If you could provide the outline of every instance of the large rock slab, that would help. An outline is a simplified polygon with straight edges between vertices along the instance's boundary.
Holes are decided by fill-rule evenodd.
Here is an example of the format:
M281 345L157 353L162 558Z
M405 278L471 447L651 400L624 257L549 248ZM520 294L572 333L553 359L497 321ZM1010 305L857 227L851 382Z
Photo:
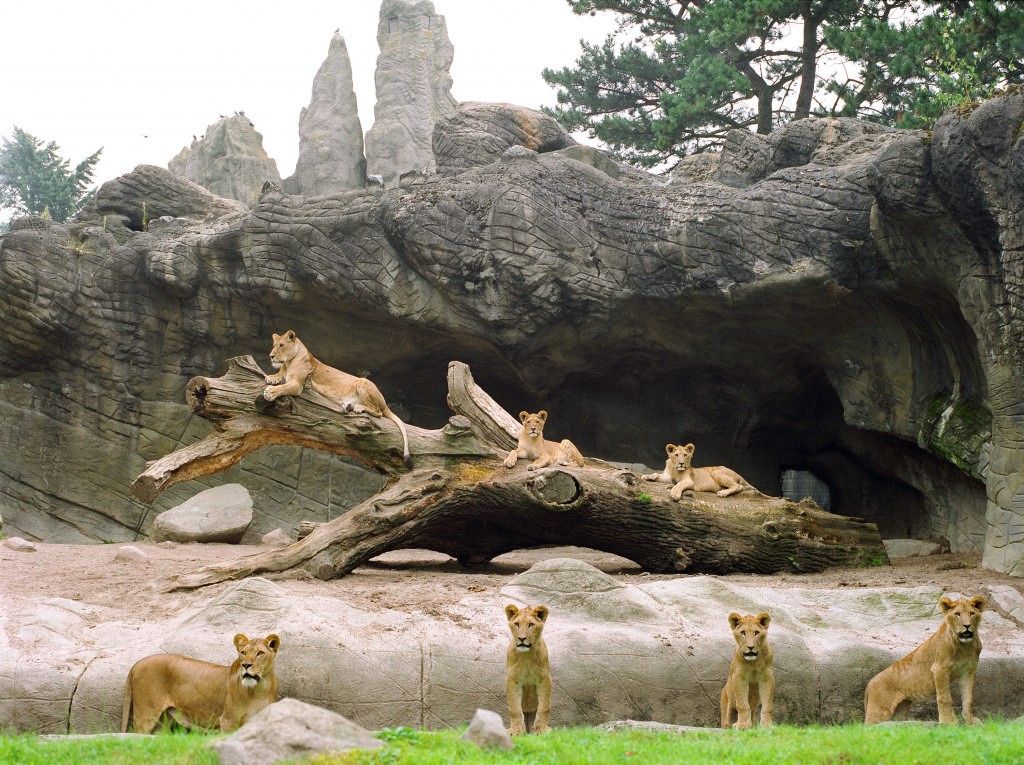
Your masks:
M227 484L199 492L180 505L162 513L155 520L153 537L158 541L191 542L220 542L239 543L251 523L253 515L253 500L247 489L239 484Z
M549 605L551 612L544 634L550 651L553 682L552 723L557 726L594 725L625 719L703 726L718 725L718 700L734 646L726 617L731 611L772 613L770 639L776 654L776 720L790 723L861 721L864 688L871 676L922 642L941 623L937 602L946 592L934 586L840 589L771 586L771 579L752 579L750 584L706 576L670 578L628 585L576 558L556 558L540 562L493 592L468 592L452 606L432 615L429 603L416 611L359 607L346 602L342 587L337 596L303 595L262 578L245 579L185 608L174 608L173 597L161 615L141 615L50 599L14 619L0 612L0 729L92 733L115 730L119 723L121 690L129 666L146 654L167 651L227 664L233 659L232 634L280 634L282 643L277 663L282 695L329 709L368 729L406 725L432 728L464 725L478 708L505 711L504 656L508 638L503 609L507 603ZM984 645L975 695L976 714L1014 718L1024 712L1019 689L1024 681L1021 595L1014 588L995 588L980 631ZM914 712L929 720L936 717L935 703L920 705Z

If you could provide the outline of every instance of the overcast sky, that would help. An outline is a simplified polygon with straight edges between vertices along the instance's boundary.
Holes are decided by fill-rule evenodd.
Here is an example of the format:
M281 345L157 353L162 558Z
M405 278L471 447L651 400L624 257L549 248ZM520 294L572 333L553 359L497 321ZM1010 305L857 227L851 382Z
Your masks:
M315 0L226 2L222 0L180 0L160 5L124 0L53 0L45 3L6 3L0 18L4 32L0 47L0 136L10 139L14 124L43 140L55 140L72 166L102 146L103 154L95 175L98 183L125 173L142 163L162 166L221 116L243 110L263 136L264 150L277 161L282 178L292 174L297 156L299 110L308 105L313 77L326 56L335 28L345 39L351 60L363 132L372 127L379 5L375 0ZM435 11L444 16L454 49L453 96L459 101L504 101L534 108L555 103L555 92L542 81L540 70L572 65L580 54L579 39L600 41L614 26L614 16L580 17L573 15L566 0L434 0Z

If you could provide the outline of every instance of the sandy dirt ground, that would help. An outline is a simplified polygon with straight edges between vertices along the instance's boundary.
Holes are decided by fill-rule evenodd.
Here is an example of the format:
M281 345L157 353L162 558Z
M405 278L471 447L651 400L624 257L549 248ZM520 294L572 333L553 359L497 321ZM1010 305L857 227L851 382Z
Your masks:
M36 552L15 552L0 544L0 602L10 618L29 611L44 598L63 598L127 614L126 621L165 618L208 602L234 583L223 583L191 591L163 592L169 576L193 571L206 564L235 558L263 548L218 544L131 544L145 553L146 561L116 560L119 545L52 545L36 543ZM480 567L464 568L446 555L418 550L389 552L339 579L326 581L267 573L264 577L297 594L341 598L356 607L371 610L385 608L431 615L435 618L461 620L455 605L471 593L497 592L512 578L545 558L572 557L584 560L625 583L644 583L677 576L646 574L629 560L587 549L562 547L514 551ZM985 595L989 586L1008 585L1024 595L1024 580L982 569L977 555L949 554L898 560L889 565L867 568L835 568L819 574L733 575L720 578L757 586L838 588L935 586L947 592Z

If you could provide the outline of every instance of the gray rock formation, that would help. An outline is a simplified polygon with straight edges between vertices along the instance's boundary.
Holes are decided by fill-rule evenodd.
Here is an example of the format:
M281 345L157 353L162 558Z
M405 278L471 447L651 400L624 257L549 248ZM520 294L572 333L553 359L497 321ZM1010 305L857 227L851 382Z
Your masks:
M363 187L366 181L366 161L364 155L363 133L357 110L357 101L353 86L351 63L344 38L335 32L330 43L327 56L315 76L309 105L301 110L299 121L299 151L295 172L284 182L284 189L290 193L317 196Z
M158 515L154 521L153 538L158 541L191 542L215 542L238 543L251 523L253 515L253 500L248 490L240 484L226 484L198 492L180 505Z
M494 748L509 750L514 748L513 742L500 714L486 709L477 709L467 729L460 740L473 744L481 749L490 749Z
M222 197L239 201L251 206L257 202L262 188L266 182L280 183L281 179L275 161L267 155L263 147L261 134L256 131L252 122L241 112L233 116L223 118L209 126L202 138L195 139L167 164L170 170Z
M431 1L382 0L377 38L380 51L375 76L377 101L374 110L374 124L366 135L367 173L383 177L386 186L396 186L402 174L411 171L434 171L435 163L431 142L435 122L454 113L457 103L451 94L452 80L449 73L455 50L449 40L444 16L436 14Z
M584 454L660 467L666 442L694 441L699 465L728 464L765 492L777 494L783 470L807 471L828 486L833 512L873 520L885 538L947 538L953 551L981 551L989 568L1024 575L1024 427L1017 402L1024 401L1024 247L1021 123L1024 94L1014 93L944 117L932 132L882 130L840 120L800 120L769 138L733 139L703 178L673 183L573 157L574 148L540 154L515 144L495 162L404 188L353 191L318 200L269 191L252 213L164 170L145 166L102 187L88 210L66 226L37 218L17 219L0 242L0 412L9 426L0 435L0 506L6 533L48 541L127 540L150 533L153 515L194 493L195 487L175 487L150 509L133 500L126 489L146 464L207 432L180 403L191 375L221 375L225 358L249 353L264 361L271 332L294 328L318 357L350 372L368 371L400 418L419 427L441 427L447 420L445 368L452 358L470 363L479 384L508 410L547 408ZM328 455L267 447L222 475L249 488L256 504L248 540L300 520L331 518L381 484L379 478Z
M438 120L433 130L432 147L438 174L454 174L473 167L479 167L499 159L510 146L519 146L541 153L563 149L576 145L576 141L552 118L542 112L508 104L467 102L458 105L457 111L452 116Z
M23 601L27 606L0 613L0 729L11 731L94 733L118 729L125 673L140 657L159 652L178 653L224 664L233 660L229 637L240 629L249 634L281 633L283 644L275 665L283 696L330 709L368 730L399 726L435 728L461 726L480 708L506 711L504 655L509 637L502 608L508 603L549 605L551 612L543 633L552 659L552 726L594 725L626 719L711 727L719 725L718 699L735 645L726 619L729 612L769 612L776 671L775 721L841 723L862 721L864 686L873 675L920 644L942 621L936 603L946 592L936 586L832 589L746 584L702 575L662 579L639 585L626 584L577 559L553 558L530 568L497 592L469 593L452 606L411 612L349 603L339 597L314 596L259 578L247 578L209 599L200 593L139 614L57 598ZM979 631L984 645L977 677L975 714L1010 719L1024 712L1020 688L1024 678L1021 596L1014 588L994 588ZM914 706L913 716L935 720L935 700Z

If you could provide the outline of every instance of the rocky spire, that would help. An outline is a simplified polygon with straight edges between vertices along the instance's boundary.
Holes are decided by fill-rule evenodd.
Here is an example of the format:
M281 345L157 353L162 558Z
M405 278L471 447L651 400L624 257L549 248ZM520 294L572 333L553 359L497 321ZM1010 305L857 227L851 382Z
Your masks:
M275 161L269 157L263 148L261 135L242 111L231 117L224 117L208 127L203 137L195 139L168 163L168 169L222 197L237 200L251 206L257 201L264 183L268 181L279 183L281 179Z
M364 187L366 178L366 162L363 151L363 134L357 110L357 101L353 86L351 63L344 38L336 32L331 40L327 56L314 78L309 106L301 110L299 121L299 153L294 174L285 181L285 191L310 196L326 194L342 190Z
M449 72L455 51L448 37L445 18L435 13L433 3L429 1L382 0L377 38L380 51L375 76L377 102L374 110L375 122L366 139L368 173L382 176L387 185L396 185L401 174L413 170L434 170L432 133L435 122L454 113L457 103L451 94L452 80Z

